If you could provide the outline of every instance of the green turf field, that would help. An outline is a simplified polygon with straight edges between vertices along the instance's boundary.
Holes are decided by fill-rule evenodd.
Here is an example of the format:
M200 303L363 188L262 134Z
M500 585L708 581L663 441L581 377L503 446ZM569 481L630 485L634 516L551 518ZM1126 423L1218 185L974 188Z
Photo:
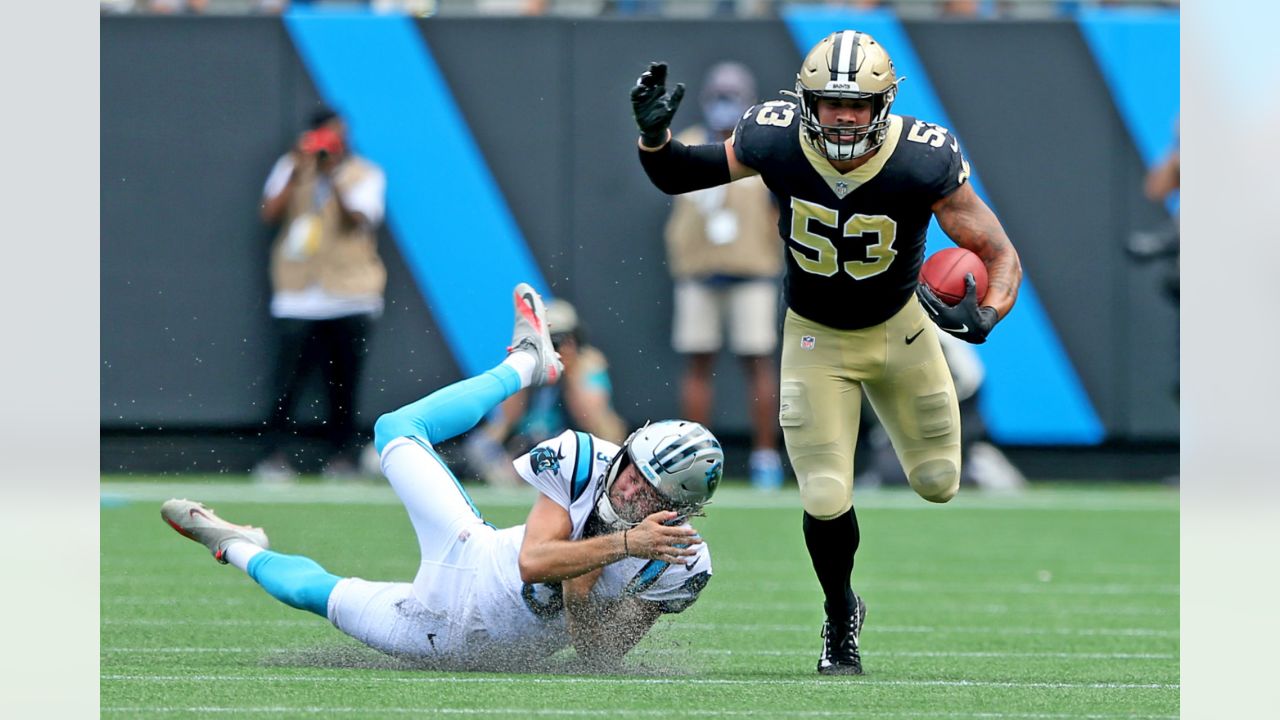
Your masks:
M240 480L119 482L104 477L101 517L101 709L104 717L480 717L661 718L757 716L767 718L1175 718L1179 707L1178 497L1173 489L1119 487L1042 489L1015 496L994 496L966 490L947 506L932 506L907 491L865 491L857 496L863 540L853 583L869 605L862 643L866 676L822 679L813 671L820 645L821 599L803 544L795 492L763 497L741 486L724 486L697 526L713 552L714 579L689 611L665 618L629 658L626 675L573 675L565 653L532 674L444 673L410 669L342 635L321 618L276 603L238 570L216 564L202 547L175 534L159 519L159 502L173 495L203 500L230 520L265 526L275 549L309 555L336 574L407 581L417 567L416 544L406 517L388 488L307 483L286 489L261 489ZM477 488L471 494L488 519L500 526L521 522L532 496Z

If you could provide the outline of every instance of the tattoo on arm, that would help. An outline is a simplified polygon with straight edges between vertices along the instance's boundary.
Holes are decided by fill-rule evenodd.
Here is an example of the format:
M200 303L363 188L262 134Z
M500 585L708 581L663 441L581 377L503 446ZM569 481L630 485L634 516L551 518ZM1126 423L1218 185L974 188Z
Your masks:
M976 194L968 184L935 203L933 209L941 227L956 244L977 254L984 262L988 271L988 290L983 304L996 308L1001 318L1005 317L1016 301L1022 275L1020 261L1013 245L995 214Z

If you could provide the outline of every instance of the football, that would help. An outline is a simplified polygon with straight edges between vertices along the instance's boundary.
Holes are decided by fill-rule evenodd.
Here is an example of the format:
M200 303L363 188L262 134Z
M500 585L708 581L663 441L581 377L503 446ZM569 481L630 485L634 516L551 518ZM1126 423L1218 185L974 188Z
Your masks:
M976 284L976 294L979 304L983 301L987 290L988 278L985 266L982 261L975 253L960 247L951 247L938 252L927 258L920 271L919 281L930 289L940 300L949 305L957 305L965 295L965 276L969 273L973 273Z

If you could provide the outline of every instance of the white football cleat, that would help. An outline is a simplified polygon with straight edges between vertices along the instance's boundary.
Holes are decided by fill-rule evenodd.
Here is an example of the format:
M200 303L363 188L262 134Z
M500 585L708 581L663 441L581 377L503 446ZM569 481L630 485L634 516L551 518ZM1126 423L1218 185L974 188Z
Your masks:
M519 283L514 290L515 320L511 345L508 348L508 352L524 351L534 356L536 363L532 378L532 385L547 385L556 383L563 371L563 364L552 343L543 300L537 292L527 283Z
M265 549L269 549L269 542L264 530L256 527L236 525L219 518L214 512L200 503L183 499L170 499L163 504L161 510L162 518L176 531L182 535L205 545L219 563L227 564L224 556L227 546L236 541L245 541Z

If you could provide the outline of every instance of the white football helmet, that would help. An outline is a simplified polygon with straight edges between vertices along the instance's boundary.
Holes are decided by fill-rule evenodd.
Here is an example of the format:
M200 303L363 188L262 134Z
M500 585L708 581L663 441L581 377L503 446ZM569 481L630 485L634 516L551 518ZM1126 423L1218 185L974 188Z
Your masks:
M605 480L600 486L596 509L602 521L615 528L633 527L644 519L629 520L620 516L610 499L610 489L628 463L634 463L640 474L670 502L672 508L683 517L698 513L713 495L723 475L724 455L720 444L711 432L699 423L682 420L665 420L643 426L629 436L606 470Z
M887 51L868 34L852 30L845 30L830 34L814 46L806 55L796 79L795 94L799 102L805 137L812 146L830 160L844 161L859 157L877 149L884 141L889 125L890 108L896 96L897 88L902 79L897 77L892 61ZM848 127L822 125L818 120L817 103L818 98L865 99L872 103L872 118L867 125ZM857 139L853 141L840 141L841 134L853 134Z

